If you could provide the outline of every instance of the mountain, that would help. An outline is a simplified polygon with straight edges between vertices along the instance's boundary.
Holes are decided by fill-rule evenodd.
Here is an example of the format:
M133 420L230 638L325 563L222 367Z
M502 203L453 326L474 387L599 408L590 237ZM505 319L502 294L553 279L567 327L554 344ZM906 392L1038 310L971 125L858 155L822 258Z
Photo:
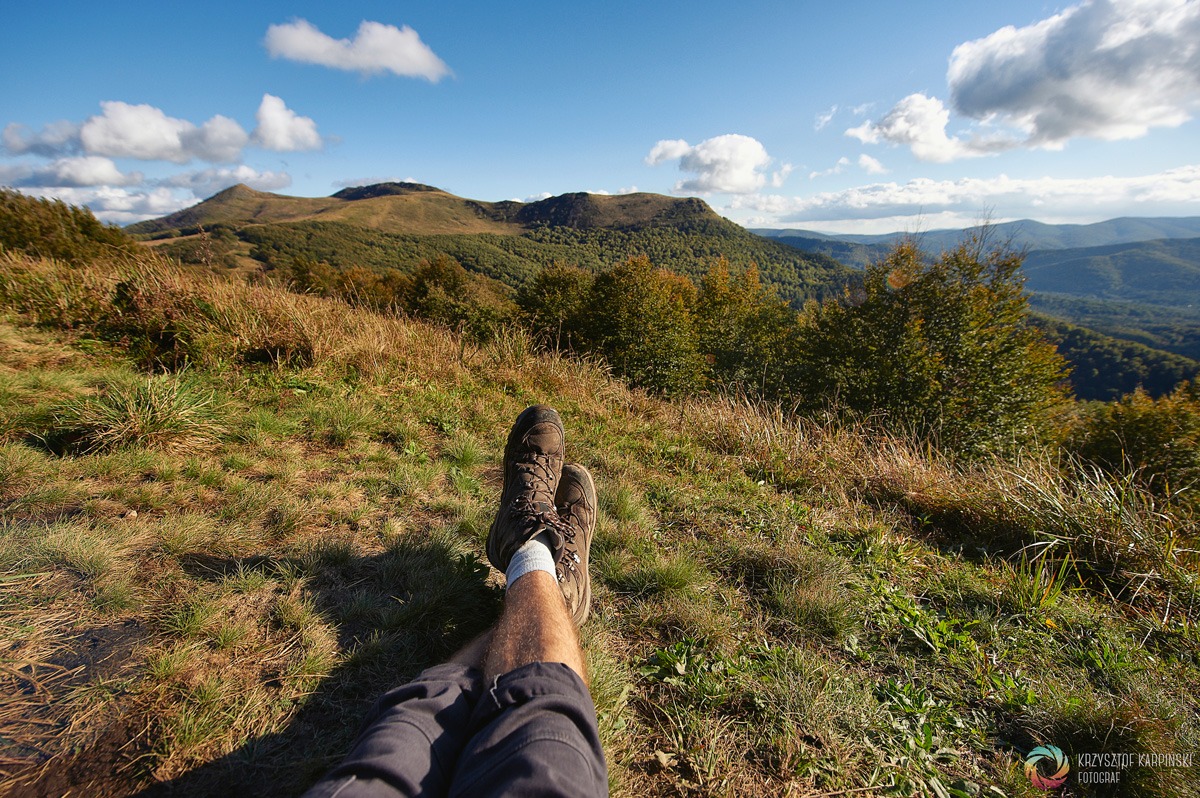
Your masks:
M1079 399L1110 401L1115 400L1139 387L1156 397L1170 393L1181 381L1195 379L1200 373L1200 361L1137 342L1105 334L1035 312L1032 320L1057 347L1070 366L1069 382L1074 393Z
M432 186L413 183L386 183L346 189L326 198L297 198L235 186L181 212L126 228L186 263L217 264L254 271L288 269L298 262L325 263L342 270L354 267L410 272L422 263L446 254L489 283L492 295L510 294L544 266L563 262L596 271L636 255L647 255L654 264L698 279L721 257L737 269L752 265L793 305L833 295L855 276L837 261L856 263L885 254L889 244L787 237L763 238L719 216L704 201L643 193L615 196L572 193L533 202L485 202L463 198ZM1030 276L1034 308L1059 320L1042 323L1076 370L1071 382L1082 398L1111 398L1141 383L1157 393L1196 371L1196 361L1165 355L1164 351L1195 358L1200 317L1190 322L1186 306L1174 309L1170 322L1155 322L1155 309L1143 304L1117 309L1113 301L1083 297L1119 296L1123 286L1136 286L1144 299L1154 298L1153 282L1174 269L1183 273L1188 249L1179 242L1155 242L1151 245L1124 245L1098 251L1061 250L1062 262L1053 261L1053 253L1036 253ZM1135 253L1144 251L1160 258L1155 278L1140 279ZM1187 276L1166 281L1167 298L1188 295ZM1069 271L1088 258L1096 258L1086 280L1072 280Z
M731 225L701 200L640 193L613 196L571 193L531 203L508 201L493 203L462 198L435 187L413 183L385 183L345 189L325 198L302 198L257 191L239 183L196 205L162 218L139 223L126 228L131 234L152 237L166 233L180 233L199 226L261 224L307 221L341 222L389 233L425 235L456 233L514 234L546 225L583 230L604 229L638 229L698 222Z
M988 234L993 241L1008 242L1015 248L1030 250L1061 249L1104 246L1161 239L1192 238L1200 236L1200 217L1154 217L1140 218L1124 217L1086 225L1071 224L1053 225L1030 220L1024 220L988 225ZM976 227L908 233L900 232L876 235L830 234L798 229L753 229L756 234L778 239L790 238L809 241L850 243L875 247L887 247L912 234L927 250L938 251L952 248L966 235L983 229Z
M641 193L614 196L572 193L532 202L486 202L459 197L436 187L412 183L388 183L346 189L326 198L299 198L257 191L239 184L200 203L165 217L132 225L127 230L183 261L253 269L289 267L300 258L344 268L353 266L410 271L421 261L447 254L472 271L516 288L540 268L558 262L595 270L643 254L657 265L697 278L722 257L736 269L753 265L793 304L832 294L854 277L851 270L824 256L803 253L783 243L757 236L714 212L703 200Z
M885 256L899 238L893 239L891 243L883 243L865 244L813 234L820 237L810 237L807 233L803 235L769 235L765 237L804 252L822 255L852 268L861 269ZM789 233L792 231L766 231L770 232Z
M1028 288L1033 291L1054 293L1087 298L1146 303L1200 311L1200 238L1168 239L1083 248L1031 251L1026 257L1024 266Z

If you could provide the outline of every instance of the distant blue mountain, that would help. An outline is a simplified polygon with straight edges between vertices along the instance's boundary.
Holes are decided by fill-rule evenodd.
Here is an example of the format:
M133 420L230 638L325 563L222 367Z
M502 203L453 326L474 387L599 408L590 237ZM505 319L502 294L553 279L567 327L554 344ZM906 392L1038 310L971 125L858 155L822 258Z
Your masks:
M1036 250L1095 247L1160 239L1193 238L1200 237L1200 217L1125 217L1087 225L1052 225L1030 220L1024 220L990 225L989 234L995 241L1006 242L1019 249ZM789 238L887 247L910 234L900 232L877 235L830 234L798 229L764 229L751 229L757 234L776 239ZM925 249L936 251L952 248L967 234L978 231L979 226L963 229L928 231L914 234Z
M1185 239L1165 239L1091 247L1030 251L1025 258L1024 269L1028 290L1087 298L1133 302L1200 311L1200 237Z

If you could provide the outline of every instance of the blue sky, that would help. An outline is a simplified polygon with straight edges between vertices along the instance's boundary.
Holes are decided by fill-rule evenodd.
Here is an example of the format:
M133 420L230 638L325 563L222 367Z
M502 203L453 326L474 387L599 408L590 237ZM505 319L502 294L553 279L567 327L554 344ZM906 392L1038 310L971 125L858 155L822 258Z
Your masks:
M7 9L0 35L0 183L90 206L105 220L125 223L177 210L237 182L285 194L320 196L363 182L415 179L473 199L531 199L572 191L619 193L634 190L703 197L720 213L746 225L856 232L929 229L1020 218L1084 223L1124 215L1200 216L1200 0L1106 0L1069 4L921 0L827 4L784 2L465 3L444 1L401 3L22 3Z

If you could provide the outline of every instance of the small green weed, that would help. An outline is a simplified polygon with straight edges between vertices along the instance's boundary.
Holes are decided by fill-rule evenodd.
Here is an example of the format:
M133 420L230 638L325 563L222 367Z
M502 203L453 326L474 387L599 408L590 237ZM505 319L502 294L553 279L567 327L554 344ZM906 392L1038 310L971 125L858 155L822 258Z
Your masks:
M175 608L166 615L163 621L163 626L169 631L182 638L191 638L200 636L211 622L217 613L217 608L212 602L202 597L194 597Z
M457 468L463 471L469 471L483 463L485 459L483 451L474 438L464 436L456 439L446 448L444 454L445 458Z
M640 674L650 682L668 685L684 691L692 703L718 705L727 701L736 689L735 680L751 668L751 661L745 656L730 657L708 649L702 641L691 637L656 651L646 664L639 669Z
M1050 558L1050 548L1045 548L1031 560L1026 550L1022 550L1020 560L1015 567L1010 567L1009 584L1003 595L1018 612L1038 614L1056 605L1063 595L1073 566L1070 554L1066 553L1056 562Z

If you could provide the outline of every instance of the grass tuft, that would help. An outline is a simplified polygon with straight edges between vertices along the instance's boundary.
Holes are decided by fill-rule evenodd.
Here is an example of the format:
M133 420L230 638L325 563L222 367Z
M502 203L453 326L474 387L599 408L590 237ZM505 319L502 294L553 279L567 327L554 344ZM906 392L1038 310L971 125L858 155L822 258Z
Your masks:
M195 450L217 439L224 432L220 409L212 393L201 388L191 378L181 375L152 376L132 385L111 384L103 387L98 397L81 399L59 407L55 412L52 426L41 435L46 445L54 451L81 451L88 452L111 451L132 446L181 451Z

